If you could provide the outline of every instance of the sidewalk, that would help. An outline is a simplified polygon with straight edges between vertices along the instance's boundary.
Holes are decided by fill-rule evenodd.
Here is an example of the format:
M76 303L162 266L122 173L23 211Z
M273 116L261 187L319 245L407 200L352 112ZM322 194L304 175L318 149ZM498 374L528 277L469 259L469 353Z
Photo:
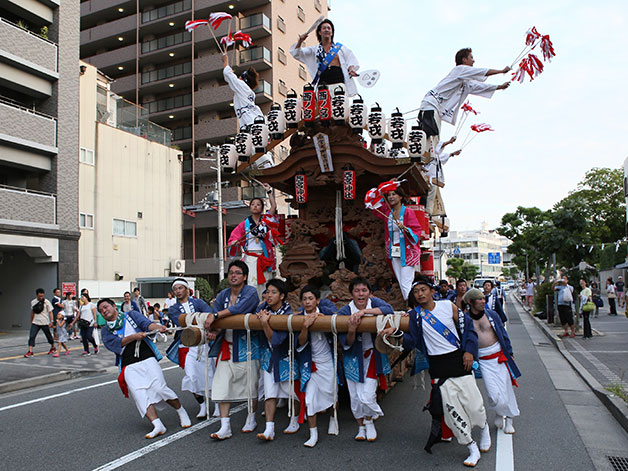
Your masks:
M591 320L594 335L592 339L583 340L580 330L575 338L563 338L558 336L563 332L562 327L548 324L547 320L543 320L531 315L530 316L576 372L585 382L624 429L628 432L628 404L624 401L607 390L608 386L620 384L628 391L628 382L624 376L628 363L628 346L625 340L628 333L628 319L624 314L624 310L617 309L618 316L608 316L608 304L605 299L605 306L601 309L598 317ZM527 307L522 306L526 312L531 313ZM515 296L521 306L520 298Z
M23 356L28 350L28 331L14 331L10 332L0 332L0 394L21 389L33 387L86 375L93 375L108 372L118 371L115 365L115 355L102 346L102 339L97 356L90 347L91 356L82 356L83 348L80 339L70 341L66 344L70 350L70 354L66 356L62 352L58 358L48 355L49 345L46 341L44 335L40 333L36 339L36 345L33 350L35 355L29 358ZM169 336L169 341L156 343L162 354L173 339Z

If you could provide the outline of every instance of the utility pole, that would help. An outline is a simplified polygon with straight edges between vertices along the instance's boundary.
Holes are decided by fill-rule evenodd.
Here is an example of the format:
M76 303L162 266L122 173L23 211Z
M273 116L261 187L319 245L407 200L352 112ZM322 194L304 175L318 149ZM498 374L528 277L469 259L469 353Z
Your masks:
M218 240L218 247L219 271L218 276L220 281L224 280L225 264L225 252L223 220L222 189L221 166L220 159L217 154L215 158L197 158L193 160L206 161L211 161L216 163L216 167L211 168L217 171L217 218ZM207 142L206 147L208 152L210 153L215 149Z

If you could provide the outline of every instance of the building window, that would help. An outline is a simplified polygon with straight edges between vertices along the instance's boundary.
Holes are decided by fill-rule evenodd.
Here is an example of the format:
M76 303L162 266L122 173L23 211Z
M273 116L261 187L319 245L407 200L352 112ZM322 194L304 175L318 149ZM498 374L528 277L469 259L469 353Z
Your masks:
M284 81L280 79L279 78L278 85L278 90L281 95L286 96L287 94L287 87Z
M280 47L278 47L278 59L281 63L286 64L287 64L287 57L285 51Z
M305 22L305 14L303 9L299 6L297 6L297 17L303 22Z
M307 73L303 65L299 65L299 77L304 80L307 80Z
M191 9L192 0L183 0L178 2L162 7L142 13L142 21L143 23L151 21L182 12Z
M286 24L284 20L281 16L278 16L277 19L277 28L281 31L285 33L286 31Z
M80 228L85 229L94 229L94 219L92 214L82 213L80 213L79 218L79 224Z
M95 161L94 152L93 150L81 147L80 150L80 162L83 163L91 165L95 165Z
M316 9L318 12L322 12L322 8L321 1L319 0L314 0L314 5Z
M137 237L137 226L136 222L120 219L113 219L113 236L133 237Z

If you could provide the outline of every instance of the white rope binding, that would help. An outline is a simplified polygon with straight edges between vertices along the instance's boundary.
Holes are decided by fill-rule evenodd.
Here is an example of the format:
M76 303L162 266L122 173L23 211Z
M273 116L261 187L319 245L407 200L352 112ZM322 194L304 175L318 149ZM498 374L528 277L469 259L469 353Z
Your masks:
M395 328L395 333L391 334L392 337L399 337L404 334L399 331L400 324L402 315L396 312L395 313L386 315L381 315L377 316L376 321L377 330L378 334L389 326ZM382 337L383 342L394 350L401 352L403 351L403 345L395 345L391 344L385 336Z
M247 366L247 406L249 415L253 413L252 381L252 365L251 358L252 360L251 343L251 330L249 324L249 319L251 315L250 313L245 315L244 320L244 324L246 331L247 353L247 360L246 358Z
M334 430L334 435L338 435L339 433L337 410L338 394L338 380L337 376L338 366L338 334L336 321L337 319L337 314L333 314L331 317L331 327L333 335L333 352L334 374L334 390L333 395L334 399L333 410L334 408L333 416L333 420L335 425Z

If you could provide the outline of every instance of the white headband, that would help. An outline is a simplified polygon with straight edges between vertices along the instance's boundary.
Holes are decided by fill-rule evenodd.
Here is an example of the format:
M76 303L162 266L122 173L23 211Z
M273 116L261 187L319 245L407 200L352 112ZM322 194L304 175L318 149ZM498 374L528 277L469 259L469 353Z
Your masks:
M190 289L190 287L186 280L175 280L172 285L172 289L173 288L177 285L181 285L189 289Z

